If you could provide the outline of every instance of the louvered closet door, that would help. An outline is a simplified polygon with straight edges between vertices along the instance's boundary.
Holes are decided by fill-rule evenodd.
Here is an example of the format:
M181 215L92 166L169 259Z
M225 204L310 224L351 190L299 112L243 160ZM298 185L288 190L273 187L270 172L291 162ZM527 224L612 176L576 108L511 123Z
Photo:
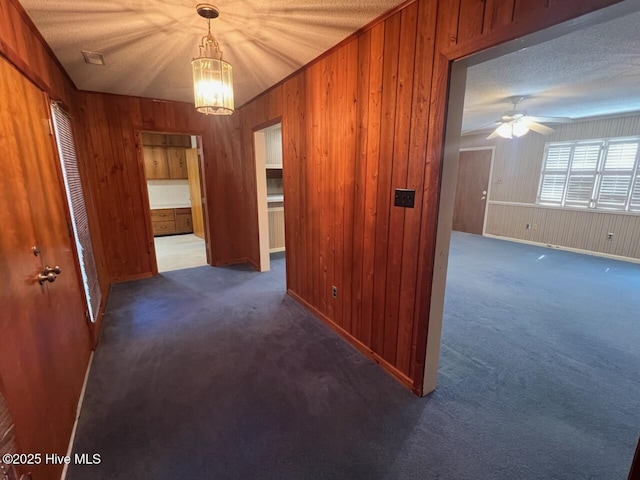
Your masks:
M101 301L101 292L91 238L84 194L80 176L70 117L58 106L52 103L52 117L54 121L55 133L63 172L67 198L69 205L76 244L90 316L92 322L96 321Z

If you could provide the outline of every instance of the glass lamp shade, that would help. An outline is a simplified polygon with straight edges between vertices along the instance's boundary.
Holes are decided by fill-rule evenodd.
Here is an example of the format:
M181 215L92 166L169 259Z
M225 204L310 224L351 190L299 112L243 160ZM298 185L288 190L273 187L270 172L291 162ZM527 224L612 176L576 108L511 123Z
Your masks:
M513 137L513 133L512 126L510 123L503 123L496 131L497 134L504 138L509 139Z
M513 135L517 137L521 137L528 133L529 132L529 128L528 123L526 120L519 120L515 122L514 122L512 127L512 131Z
M234 110L234 101L232 71L232 66L221 59L206 57L200 57L192 60L195 106L198 111L205 114L220 115L231 115Z

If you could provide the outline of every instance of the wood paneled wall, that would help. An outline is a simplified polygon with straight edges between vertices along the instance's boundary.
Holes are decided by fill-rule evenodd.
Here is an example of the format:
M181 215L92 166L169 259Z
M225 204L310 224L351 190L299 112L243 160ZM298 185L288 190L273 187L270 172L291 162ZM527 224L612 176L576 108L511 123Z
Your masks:
M243 164L253 163L252 130L281 118L283 129L285 203L287 254L287 284L290 293L416 393L422 394L434 260L450 61L616 2L612 0L588 1L564 0L418 0L401 6L238 110L242 126ZM417 190L415 210L393 207L394 188L413 188ZM250 232L250 258L259 263L256 204L252 204ZM255 189L254 178L245 180L246 189ZM338 299L332 298L331 287L338 286Z
M17 0L0 0L0 53L26 77L54 100L62 103L64 109L71 114L78 156L80 173L82 177L93 244L103 301L103 306L106 301L110 283L99 227L100 221L91 187L87 181L87 169L83 138L80 134L76 108L78 93L75 86L64 70L47 44ZM94 338L98 336L101 320L100 316L94 330Z
M70 107L73 103L74 96L76 91L75 86L59 63L54 55L17 0L0 0L0 53L8 59L12 64L41 89L46 92L56 101L62 101Z
M79 120L83 177L93 198L91 214L99 229L104 252L99 249L110 280L122 280L152 274L152 246L145 235L150 227L140 213L146 206L136 129L202 134L212 264L245 260L259 265L258 229L252 130L281 118L283 128L288 265L287 280L290 292L405 384L421 394L427 340L449 76L451 61L619 1L615 0L421 0L409 1L241 108L230 118L205 118L187 104L75 91L40 40L12 0L0 0L1 52L39 86L69 104ZM416 208L410 211L391 206L395 187L416 188ZM338 299L331 298L331 286L338 286Z
M207 201L205 216L211 242L210 260L215 266L246 261L248 248L246 228L248 223L238 220L248 218L246 194L255 196L255 190L247 192L242 181L248 176L247 165L239 164L239 117L226 118L207 116L197 113L192 104L96 93L79 92L79 114L88 157L89 182L93 189L101 224L101 231L110 277L114 282L152 276L154 264L154 244L146 212L150 208L146 193L139 132L146 131L201 135L203 143L203 170Z

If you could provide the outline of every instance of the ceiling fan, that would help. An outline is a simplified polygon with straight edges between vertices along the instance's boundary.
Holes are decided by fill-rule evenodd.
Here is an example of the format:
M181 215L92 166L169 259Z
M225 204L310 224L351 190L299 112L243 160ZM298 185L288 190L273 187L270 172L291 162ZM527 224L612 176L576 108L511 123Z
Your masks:
M526 111L517 109L518 104L526 98L522 96L515 96L510 99L514 109L504 112L499 121L486 126L485 128L496 128L486 139L493 139L499 136L508 139L523 136L531 131L544 135L552 133L555 130L542 123L571 123L573 119L566 117L548 117L532 116L528 115Z

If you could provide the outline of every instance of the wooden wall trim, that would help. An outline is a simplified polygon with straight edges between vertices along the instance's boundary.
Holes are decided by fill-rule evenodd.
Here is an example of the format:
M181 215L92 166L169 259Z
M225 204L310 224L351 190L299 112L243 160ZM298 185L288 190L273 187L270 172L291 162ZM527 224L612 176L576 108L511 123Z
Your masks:
M122 283L144 279L153 277L155 275L151 272L145 272L143 273L124 276L113 277L111 280L112 283Z
M288 294L308 310L316 317L335 332L337 333L360 352L382 367L382 369L407 388L413 389L413 383L411 379L405 375L373 350L358 340L320 311L294 292L288 289Z

